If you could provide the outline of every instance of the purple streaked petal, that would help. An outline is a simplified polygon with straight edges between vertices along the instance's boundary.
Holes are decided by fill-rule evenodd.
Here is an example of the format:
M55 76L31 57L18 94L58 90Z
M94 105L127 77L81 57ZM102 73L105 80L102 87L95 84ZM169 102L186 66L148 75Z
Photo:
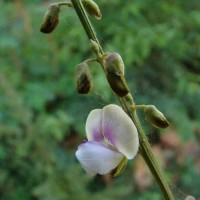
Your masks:
M128 115L124 112L122 108L116 105L112 104L108 105L103 108L102 121L102 131L104 135L118 150L120 152L125 155L128 159L133 159L134 157L137 153L139 146L139 142L138 133L136 128L134 124Z
M102 117L102 109L96 109L92 111L91 111L89 115L88 116L86 123L86 134L89 141L102 141L103 137L101 129Z
M77 151L76 152L76 156L82 166L88 174L92 175L99 174L101 175L109 173L112 169L116 168L117 166L123 158L124 156L123 154L116 152L108 148L102 144L98 142L93 141L89 141L91 142L84 143L79 146Z

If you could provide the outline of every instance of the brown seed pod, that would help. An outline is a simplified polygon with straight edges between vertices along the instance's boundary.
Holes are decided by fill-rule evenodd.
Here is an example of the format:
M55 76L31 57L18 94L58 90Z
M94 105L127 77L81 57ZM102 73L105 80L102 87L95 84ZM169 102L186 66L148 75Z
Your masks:
M107 79L112 89L117 95L121 97L126 96L129 92L128 88L124 75L124 64L122 59L120 55L116 53L108 53L108 54L105 59L105 68Z
M95 19L100 20L102 16L101 12L97 4L92 0L82 0L82 3L84 7L88 14L94 17Z
M85 63L84 62L77 65L76 70L76 78L77 88L77 92L80 94L88 94L91 88L92 83L91 85L92 79L91 74L89 68L89 66Z
M163 114L164 113L162 113L153 105L147 105L144 110L146 115L148 119L151 123L151 124L157 128L167 128L169 125L169 123Z
M52 32L57 26L59 22L59 18L60 6L58 4L54 3L55 4L50 4L47 11L46 12L44 16L42 25L41 26L40 31L47 34Z

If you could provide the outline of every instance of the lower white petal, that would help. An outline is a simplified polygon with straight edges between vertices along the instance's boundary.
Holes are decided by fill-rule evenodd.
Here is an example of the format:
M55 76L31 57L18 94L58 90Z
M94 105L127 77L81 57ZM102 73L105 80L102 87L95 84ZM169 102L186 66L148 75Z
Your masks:
M109 173L112 169L116 168L117 166L123 158L124 156L123 154L116 152L106 147L102 144L98 142L92 141L91 141L81 144L76 152L76 156L79 161L84 169L91 175L99 174L101 175Z

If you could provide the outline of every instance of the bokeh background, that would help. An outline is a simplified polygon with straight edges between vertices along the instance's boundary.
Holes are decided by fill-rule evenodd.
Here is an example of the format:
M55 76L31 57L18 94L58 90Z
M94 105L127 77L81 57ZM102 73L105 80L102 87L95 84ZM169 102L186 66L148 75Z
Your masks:
M108 175L104 176L89 177L83 170L75 157L75 151L85 137L85 123L88 113L95 108L101 108L110 103L119 104L110 89L99 65L95 64L91 67L93 78L93 87L90 95L80 95L76 93L75 74L75 66L84 60L94 56L89 48L88 41L79 21L72 8L62 8L59 26L51 35L42 34L39 30L42 19L48 5L54 1L31 0L0 0L0 7L0 200L7 200L109 200L127 200L131 199L144 200L161 200L161 195L146 165L140 156L129 162L125 172L115 179ZM139 114L156 156L160 163L176 199L182 200L186 195L190 194L200 200L200 51L200 5L198 0L111 0L96 0L102 11L103 17L101 21L92 20L103 47L106 51L114 51L121 54L126 66L126 75L130 89L138 104L154 104L164 113L171 123L170 127L164 131L150 126L141 112Z

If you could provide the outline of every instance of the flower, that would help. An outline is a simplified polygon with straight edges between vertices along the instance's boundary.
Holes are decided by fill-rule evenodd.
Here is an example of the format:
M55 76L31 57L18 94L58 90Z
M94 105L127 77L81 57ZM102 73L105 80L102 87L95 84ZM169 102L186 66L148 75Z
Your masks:
M128 115L124 112L122 108L114 104L106 105L103 109L96 109L90 112L86 122L86 133L88 141L84 143L79 146L76 152L76 156L82 166L88 174L93 175L99 174L101 175L109 173L112 170L121 165L121 164L125 158L129 159L133 159L137 153L139 145L138 133L136 128L134 124Z

